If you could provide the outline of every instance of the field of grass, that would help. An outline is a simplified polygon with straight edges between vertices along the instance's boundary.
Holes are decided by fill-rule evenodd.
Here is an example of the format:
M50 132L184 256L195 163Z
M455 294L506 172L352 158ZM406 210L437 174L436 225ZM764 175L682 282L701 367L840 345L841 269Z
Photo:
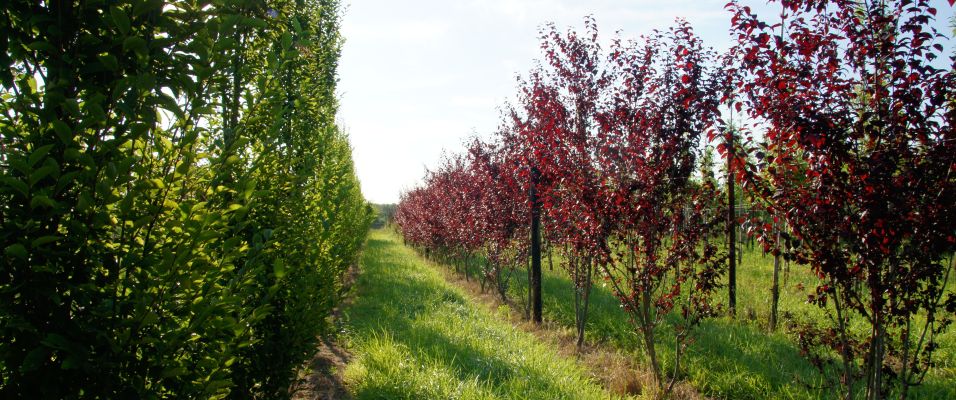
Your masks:
M743 263L738 268L738 316L736 320L725 317L705 322L698 330L695 343L690 347L683 364L689 382L706 396L736 399L804 399L837 398L838 390L823 387L824 383L816 369L802 357L794 339L787 334L786 323L791 319L824 321L825 315L821 309L804 301L815 286L815 279L804 266L791 265L784 284L783 272L781 277L780 320L777 332L769 333L770 289L773 259L754 249L744 248ZM586 338L591 343L606 343L639 359L643 358L638 337L634 334L617 298L596 278L592 295ZM911 390L911 398L926 399L956 399L956 328L951 327L939 340L942 347L933 355L938 367L929 374L922 385ZM554 257L555 266L552 272L544 261L543 282L544 317L570 328L574 326L572 285L565 271L558 266L559 257ZM510 290L509 296L521 303L527 297L526 274L518 272ZM657 338L665 349L672 349L673 343L665 332ZM664 353L664 364L669 362L670 350Z
M345 369L344 379L356 399L606 399L615 398L589 379L580 365L557 354L553 349L482 308L460 290L445 282L440 273L409 248L404 246L395 234L381 230L373 230L364 253L361 273L355 285L355 301L344 310L344 338L355 357Z

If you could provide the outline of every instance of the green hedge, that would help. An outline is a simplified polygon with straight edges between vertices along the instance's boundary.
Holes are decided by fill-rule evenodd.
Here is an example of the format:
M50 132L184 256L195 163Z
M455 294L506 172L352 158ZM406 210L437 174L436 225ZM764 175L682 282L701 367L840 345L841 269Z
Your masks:
M336 69L340 45L338 1L217 1L43 2L9 0L0 9L0 174L0 398L284 398L295 370L307 358L317 336L328 330L326 319L338 299L344 271L355 261L373 216L355 177L347 137L334 125Z

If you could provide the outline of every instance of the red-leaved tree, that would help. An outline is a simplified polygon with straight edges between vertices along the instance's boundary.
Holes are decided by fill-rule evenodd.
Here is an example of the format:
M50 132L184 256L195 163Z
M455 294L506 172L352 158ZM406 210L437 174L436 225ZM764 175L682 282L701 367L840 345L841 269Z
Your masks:
M800 243L796 250L797 261L808 264L821 281L810 301L825 308L833 321L830 327L801 331L801 342L807 351L822 347L833 353L814 351L814 359L821 367L830 354L837 354L846 399L863 393L867 399L884 398L895 392L904 399L910 386L919 384L932 364L937 335L951 322L956 308L956 295L944 291L953 266L943 258L956 248L956 138L954 131L956 83L952 61L947 65L938 61L943 49L930 23L937 11L925 1L828 1L780 0L782 13L770 23L764 21L736 1L729 4L738 45L733 51L739 62L739 91L744 94L750 117L762 124L765 171L759 175L751 169L738 169L738 180L753 186L769 213L784 219ZM865 321L867 332L853 331L849 326L854 321Z
M606 278L621 301L643 343L661 396L667 396L678 378L681 358L693 329L702 319L715 314L717 306L710 297L719 285L725 256L711 240L720 230L719 216L707 207L716 190L712 184L695 184L690 178L696 164L699 140L716 119L720 80L711 69L714 54L704 48L686 21L680 21L666 32L656 32L642 41L625 44L618 42L612 49L611 60L617 71L610 109L599 118L601 127L596 148L606 189L603 195L617 220L614 234L624 243L624 250L615 252L608 261L601 264ZM673 373L665 374L662 368L657 340L660 326L669 314L676 340Z
M603 194L609 181L602 180L602 166L597 158L598 134L597 120L606 107L606 99L611 77L607 58L601 50L596 23L592 17L586 17L585 22L586 31L582 35L571 29L564 33L559 32L553 24L546 25L541 32L541 46L545 56L546 68L534 71L530 88L526 87L526 98L540 99L527 108L529 118L542 122L533 133L547 147L548 157L544 157L538 166L540 173L550 183L549 190L543 194L544 210L551 221L550 232L552 241L562 246L566 268L574 284L574 305L578 347L583 346L593 277L596 265L608 259L613 230L618 216L608 213L607 201Z

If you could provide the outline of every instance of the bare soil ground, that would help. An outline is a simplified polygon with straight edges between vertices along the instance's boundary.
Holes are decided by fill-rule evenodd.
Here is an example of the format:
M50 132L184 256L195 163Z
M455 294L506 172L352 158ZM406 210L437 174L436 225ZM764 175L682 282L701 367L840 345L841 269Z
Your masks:
M324 337L320 342L315 355L309 362L306 368L302 369L298 380L294 385L292 399L297 400L341 400L352 399L341 377L343 372L351 357L347 351L332 340Z
M345 369L351 359L351 353L332 336L320 338L317 349L312 359L300 368L297 379L290 388L291 398L295 400L351 400L352 398L342 378ZM331 315L333 325L337 327L341 324L341 309L351 304L354 294L352 287L360 271L359 266L353 266L349 271L344 283L343 292L348 293Z

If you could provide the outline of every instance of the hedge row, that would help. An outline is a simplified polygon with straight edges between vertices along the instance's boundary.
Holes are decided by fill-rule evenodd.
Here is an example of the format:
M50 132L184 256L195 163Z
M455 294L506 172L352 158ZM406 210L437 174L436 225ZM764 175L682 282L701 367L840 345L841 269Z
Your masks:
M373 213L360 192L347 139L334 123L336 67L342 41L338 31L341 12L336 0L46 2L11 0L0 9L0 231L0 398L285 398L296 368L306 359L317 335L328 331L326 319L337 301L344 272L356 259Z

